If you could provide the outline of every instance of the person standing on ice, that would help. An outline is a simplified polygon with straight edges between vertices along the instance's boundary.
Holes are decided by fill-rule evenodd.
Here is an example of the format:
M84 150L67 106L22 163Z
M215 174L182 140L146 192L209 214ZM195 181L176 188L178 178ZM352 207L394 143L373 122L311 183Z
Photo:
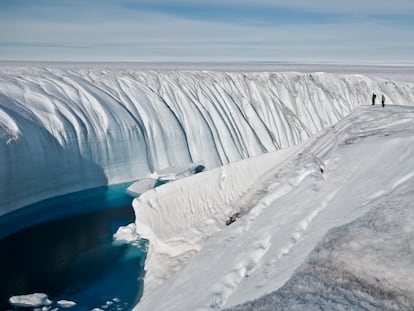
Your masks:
M381 99L382 105L383 108L385 105L385 97L386 96L382 95L382 101Z
M375 105L376 98L376 94L374 92L372 95L372 105Z

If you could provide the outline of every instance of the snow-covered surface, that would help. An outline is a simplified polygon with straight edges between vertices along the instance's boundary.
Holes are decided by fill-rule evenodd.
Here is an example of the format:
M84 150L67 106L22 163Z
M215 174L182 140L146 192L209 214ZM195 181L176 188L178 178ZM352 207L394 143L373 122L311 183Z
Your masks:
M43 293L35 293L33 294L22 295L16 296L11 296L9 300L10 304L16 307L36 307L49 306L52 302L49 300L47 295Z
M405 207L414 199L412 194L414 171L414 112L412 108L393 105L413 105L414 87L410 66L406 72L394 73L391 66L377 77L371 75L348 75L339 70L335 73L299 73L239 72L155 70L104 65L94 66L77 65L23 66L2 64L0 71L0 216L33 202L60 194L101 185L141 179L129 189L135 195L144 194L134 200L137 223L119 229L114 238L119 241L134 243L141 237L149 238L149 245L144 295L136 310L214 310L231 307L252 299L256 302L236 307L246 311L253 307L274 305L310 308L345 306L358 300L362 308L368 305L385 309L412 307L412 233L413 213ZM188 167L202 162L210 171L178 180L177 167ZM15 304L48 305L47 297L36 295L11 297ZM386 95L386 108L370 105L372 92ZM176 181L151 190L158 178ZM383 79L390 76L399 78L395 80ZM319 132L335 123L333 128ZM326 290L335 285L337 290Z
M414 306L414 260L413 256L414 244L414 184L412 180L401 185L401 189L387 198L376 202L368 213L349 224L333 229L311 253L305 263L301 265L289 281L280 289L254 301L231 309L232 311L305 310L412 310Z
M47 68L36 66L14 65L0 67L0 215L45 198L101 185L145 178L162 169L200 162L210 168L293 145L335 123L357 106L370 103L372 91L386 95L388 104L406 104L414 102L414 85L410 83L396 82L361 75L280 73L256 73L184 71L148 71L110 66L51 66Z
M385 78L402 81L409 81L414 82L414 65L409 63L390 63L386 64L346 63L320 63L264 62L123 62L115 62L117 63L105 62L86 63L80 62L24 62L0 61L0 67L13 67L24 68L29 67L46 68L58 68L81 69L86 67L104 70L111 70L116 69L131 70L131 69L140 71L144 70L167 71L207 71L230 72L299 72L306 73L323 72L339 74L362 74L368 76L380 77Z
M286 160L294 155L296 148L292 148L274 153L269 153L256 158L251 158L224 166L187 178L175 181L171 187L164 185L144 193L133 202L136 218L137 233L150 241L146 263L145 289L150 289L155 287L170 276L176 270L185 264L186 258L193 255L200 249L203 242L213 233L222 229L226 226L226 221L233 215L246 213L245 207L250 203L250 193L256 184L261 183L270 178L269 172L274 173ZM133 235L127 233L133 227L128 227L118 233L118 240L121 236L125 240L132 239Z
M263 298L265 302L272 301L264 310L279 309L272 302L291 303L305 310L327 307L345 308L354 303L361 307L370 304L371 309L413 308L413 245L414 215L412 211L414 176L414 108L399 106L367 106L357 108L350 116L298 146L242 161L159 187L134 200L137 232L150 239L147 266L149 272L145 282L144 295L135 310L216 310L237 305L280 289L274 296ZM235 213L240 213L235 222L226 227L226 218ZM255 171L266 165L266 175ZM240 310L252 310L248 304ZM337 228L332 231L319 243L331 228ZM377 305L371 302L378 298ZM303 279L307 274L309 282Z

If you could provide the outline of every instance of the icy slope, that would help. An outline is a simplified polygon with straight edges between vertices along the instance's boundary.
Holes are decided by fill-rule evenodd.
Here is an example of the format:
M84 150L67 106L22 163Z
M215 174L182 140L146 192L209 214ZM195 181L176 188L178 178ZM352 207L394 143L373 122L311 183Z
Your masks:
M412 199L414 180L414 108L398 106L384 108L368 106L358 108L348 117L304 143L294 147L294 157L290 153L290 149L261 156L227 166L224 182L220 177L220 169L215 170L162 186L159 190L148 192L134 202L137 232L151 239L147 265L148 270L143 297L135 310L216 310L236 305L274 291L283 286L327 232L331 229L353 221L374 207L384 206L390 210L369 213L357 221L355 227L361 229L361 235L354 233L344 236L345 242L332 246L334 261L331 266L338 269L342 265L345 269L336 271L322 279L319 290L314 271L325 271L324 264L331 256L323 243L314 253L321 265L310 268L306 264L286 287L307 291L300 279L310 269L310 291L326 290L308 301L329 298L329 282L351 282L369 302L376 297L366 294L377 277L381 281L373 292L386 293L395 285L403 300L411 306L413 295L411 274L406 273L414 266L413 257L406 254L411 251L413 214L404 207ZM347 268L361 276L360 282L347 278L337 279ZM229 226L224 225L230 216L240 212L240 217ZM244 175L244 170L249 168L256 172L249 181ZM383 254L380 247L379 236L387 238ZM340 289L334 295L343 295L337 302L346 300L350 293L342 293ZM362 249L367 251L359 265L352 264L361 256ZM160 214L168 209L172 220L168 221ZM212 207L207 199L211 193L216 193ZM396 267L387 267L390 262L401 263L401 270ZM258 169L267 165L268 172L264 175ZM300 297L291 292L291 302ZM378 305L388 306L390 302L385 300ZM384 260L374 258L380 255L387 256ZM385 228L375 228L376 222ZM407 199L403 197L408 193L412 196ZM389 299L399 299L390 294ZM242 193L234 192L242 187ZM400 229L389 228L401 225ZM213 208L221 203L220 209ZM391 275L398 272L397 278ZM358 225L361 220L365 225ZM234 180L238 185L233 187Z
M353 107L370 103L371 92L384 93L387 97L387 104L406 104L414 102L414 85L359 76L327 74L267 73L172 72L140 71L111 68L107 70L91 67L91 69L61 68L36 68L0 67L0 215L34 201L64 193L100 185L136 179L168 167L181 166L194 162L202 162L209 168L293 145L347 115Z
M414 261L413 257L414 225L414 183L412 178L398 194L377 202L368 213L351 223L332 230L312 252L304 264L302 264L289 281L280 289L256 300L231 309L235 311L299 310L403 310L412 310L414 306L414 290L413 281Z

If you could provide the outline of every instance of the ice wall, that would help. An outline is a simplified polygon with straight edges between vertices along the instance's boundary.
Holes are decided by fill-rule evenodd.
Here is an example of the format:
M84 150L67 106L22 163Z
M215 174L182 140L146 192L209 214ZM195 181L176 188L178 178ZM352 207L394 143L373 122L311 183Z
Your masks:
M32 68L4 67L0 70L0 215L45 198L90 187L136 179L163 168L197 162L204 163L208 168L293 145L347 115L355 106L370 104L372 91L386 94L388 104L405 104L414 102L414 85L353 75L281 73L241 73L162 71L144 71L117 69Z

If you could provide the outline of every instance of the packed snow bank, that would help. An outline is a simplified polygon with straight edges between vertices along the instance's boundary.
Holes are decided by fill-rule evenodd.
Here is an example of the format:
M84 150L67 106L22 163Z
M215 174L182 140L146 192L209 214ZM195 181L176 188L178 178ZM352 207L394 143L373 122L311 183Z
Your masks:
M250 198L250 193L255 191L255 185L263 183L271 178L289 157L295 153L295 147L288 150L282 150L277 153L271 153L226 165L191 177L175 181L172 186L164 185L144 193L138 198L133 201L136 218L135 228L139 236L150 240L146 263L145 289L149 290L155 287L170 276L176 270L184 265L187 258L195 254L200 248L202 243L214 233L223 229L231 218L236 218L246 213ZM127 230L135 227L121 227L117 235L117 239L129 240L128 236L134 236Z
M162 72L109 68L28 68L3 66L0 70L0 215L33 202L60 194L106 184L133 180L146 177L165 168L200 162L210 168L290 146L336 122L357 106L370 104L372 91L386 95L388 104L406 104L414 102L414 85L355 75L279 73Z
M150 237L150 250L148 265L150 286L144 287L144 295L135 310L216 310L246 302L276 290L284 285L326 233L331 229L354 220L367 212L372 206L388 197L398 196L407 183L413 184L414 171L414 108L398 106L383 108L369 106L357 108L355 112L334 126L295 148L296 157L284 158L284 165L275 162L268 174L273 178L256 178L253 182L254 190L246 188L247 193L238 200L239 194L216 210L209 205L210 195L216 200L224 194L209 190L214 183L220 184L219 169L188 178L179 182L166 185L148 195L151 199L144 205L135 200L134 205L137 216L137 230ZM254 171L269 162L274 155L269 154L235 164L244 165L246 170L252 165ZM165 268L175 273L155 288L150 285L158 270L166 275ZM228 226L222 225L225 218L242 209L244 215ZM406 255L389 251L387 262L405 260ZM369 253L358 269L369 271L369 258L377 254ZM237 179L242 173L236 169L226 173L226 180ZM409 235L392 235L398 244L404 244ZM360 248L356 245L356 252L349 257L357 258ZM402 225L410 235L410 228L405 221ZM387 278L382 269L377 271L382 275L379 279ZM370 278L375 274L372 270L366 278ZM207 199L202 199L204 193L209 194ZM288 155L289 149L282 152Z
M413 282L414 260L413 254L414 228L414 182L413 177L399 187L398 196L394 193L391 197L375 203L373 208L368 213L349 224L331 230L323 240L311 253L304 264L302 264L289 281L281 288L254 301L229 309L233 311L246 311L255 310L259 311L280 310L412 310L414 306L414 289Z

